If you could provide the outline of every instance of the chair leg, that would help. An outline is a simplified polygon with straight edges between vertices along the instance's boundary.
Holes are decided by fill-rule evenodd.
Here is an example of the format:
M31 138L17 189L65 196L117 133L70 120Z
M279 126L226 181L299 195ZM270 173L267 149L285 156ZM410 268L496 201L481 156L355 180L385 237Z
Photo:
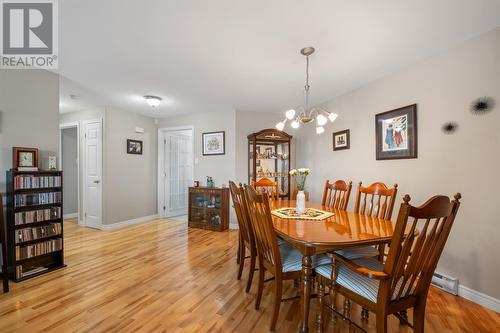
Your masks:
M279 314L280 307L282 298L282 280L276 277L275 280L275 294L274 307L272 317L270 330L273 332L275 331L276 324Z
M254 273L256 264L256 255L253 250L249 251L251 252L250 257L251 255L250 261L250 265L246 290L247 294L249 292L251 287Z
M426 304L424 299L423 303L420 299L417 303L414 308L413 323L414 329L413 329L415 333L423 333L424 331L425 317L425 308Z
M241 278L244 266L245 258L245 247L243 243L240 247L240 253L239 266L237 278L239 281Z
M318 300L319 308L317 312L316 325L317 332L323 332L323 325L325 314L325 288L323 278L319 277L318 278Z
M376 313L376 332L379 333L387 333L387 313L384 311L380 311Z
M336 310L337 308L337 291L335 285L333 281L331 281L329 285L330 296L329 298L331 307ZM331 320L334 324L336 321L337 317L335 312L332 312L331 316Z
M241 259L240 250L241 252L241 242L242 244L241 238L241 234L239 234L238 242L237 255L236 260L237 264L239 264Z
M263 291L264 284L265 270L264 266L261 264L260 263L260 258L259 261L259 274L258 289L256 297L255 305L255 309L257 310L259 309Z

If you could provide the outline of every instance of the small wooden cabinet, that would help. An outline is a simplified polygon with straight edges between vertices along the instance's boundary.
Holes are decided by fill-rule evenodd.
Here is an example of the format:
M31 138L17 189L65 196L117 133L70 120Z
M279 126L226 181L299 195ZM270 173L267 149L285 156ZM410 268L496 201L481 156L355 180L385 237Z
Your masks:
M189 201L188 224L189 227L197 228L216 231L223 231L229 229L229 188L189 187Z

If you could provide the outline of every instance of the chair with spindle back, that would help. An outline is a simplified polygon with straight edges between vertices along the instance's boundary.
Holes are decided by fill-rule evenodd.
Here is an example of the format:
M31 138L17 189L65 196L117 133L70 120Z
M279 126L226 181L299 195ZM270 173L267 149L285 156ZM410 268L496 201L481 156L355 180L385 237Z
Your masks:
M1 273L3 284L3 291L8 292L9 290L7 270L7 253L6 236L4 220L3 208L2 193L0 193L0 237L1 249L2 257Z
M250 265L246 289L246 293L250 291L256 264L257 251L255 245L255 241L253 231L250 224L248 212L244 202L246 199L242 185L238 186L232 181L229 181L229 186L231 194L239 228L239 235L238 262L239 266L238 270L237 279L241 279L244 266L245 259L250 258ZM246 257L246 250L250 252L249 257Z
M322 206L326 206L331 208L343 210L347 210L350 194L352 186L352 180L348 183L342 180L338 180L333 183L331 183L327 180L324 187L324 191L322 201Z
M381 219L390 220L392 215L395 199L397 192L398 185L396 183L392 188L388 188L385 184L378 182L374 183L367 187L363 187L361 181L358 187L355 205L354 212L358 214L375 217ZM379 260L383 260L384 253L385 249L385 245L379 245L378 249L372 246L367 246L355 247L338 251L339 254L351 259L379 256Z
M252 181L252 185L254 189L261 193L268 193L269 197L273 200L278 200L279 198L279 186L278 182L273 181L268 178L262 178L257 181Z
M283 281L300 279L302 267L302 254L296 249L285 243L279 244L272 220L269 198L267 193L258 194L252 186L245 185L246 204L255 237L256 246L259 259L259 281L258 290L256 298L255 308L259 309L263 291L265 272L267 271L273 275L275 283L275 289L273 315L271 321L271 331L274 331L278 317L281 302L297 298L282 299ZM313 268L326 263L331 259L324 255L312 256L312 264Z
M322 277L333 280L331 294L341 293L347 299L355 302L376 314L376 333L387 332L387 316L393 314L399 317L398 313L409 308L414 308L413 327L415 332L422 333L424 329L426 300L433 274L448 237L460 205L461 194L457 193L452 201L446 196L435 196L431 198L420 207L409 205L410 197L406 195L400 208L387 259L384 263L374 258L366 258L350 260L336 253L331 253L334 263L316 268L316 273ZM344 303L344 316L349 320L350 301ZM324 287L321 283L319 295L324 298ZM326 304L323 298L319 302L331 308L336 308L330 304Z
M395 198L397 194L398 185L396 183L392 188L388 188L384 183L378 182L372 184L367 187L363 187L360 181L358 188L355 204L354 212L360 214L379 218L380 219L390 220L393 212Z

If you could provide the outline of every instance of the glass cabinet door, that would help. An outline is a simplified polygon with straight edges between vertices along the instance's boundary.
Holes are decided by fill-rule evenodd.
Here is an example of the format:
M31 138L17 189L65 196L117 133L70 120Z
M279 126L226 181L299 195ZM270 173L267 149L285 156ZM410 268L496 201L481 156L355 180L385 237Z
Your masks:
M290 144L291 136L283 132L271 129L252 134L248 136L248 181L250 185L253 181L257 181L263 178L267 178L273 181L277 182L281 197L290 197L289 173L290 169Z

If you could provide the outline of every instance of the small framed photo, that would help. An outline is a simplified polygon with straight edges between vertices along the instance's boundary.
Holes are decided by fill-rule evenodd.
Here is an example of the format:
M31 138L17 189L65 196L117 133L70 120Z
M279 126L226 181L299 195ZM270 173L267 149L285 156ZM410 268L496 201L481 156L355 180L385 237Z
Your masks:
M417 158L417 108L415 104L393 110L375 115L376 135L376 160L401 159L406 159Z
M225 131L220 131L218 132L208 132L202 134L202 146L203 150L202 153L204 156L211 155L225 155Z
M346 130L335 132L333 134L333 149L334 151L350 149L350 131L351 130L347 129Z
M38 155L39 151L38 148L14 147L13 148L13 168L17 170L22 170L28 168L31 170L38 169Z
M130 139L127 139L127 153L130 154L135 154L142 155L143 153L143 141Z

